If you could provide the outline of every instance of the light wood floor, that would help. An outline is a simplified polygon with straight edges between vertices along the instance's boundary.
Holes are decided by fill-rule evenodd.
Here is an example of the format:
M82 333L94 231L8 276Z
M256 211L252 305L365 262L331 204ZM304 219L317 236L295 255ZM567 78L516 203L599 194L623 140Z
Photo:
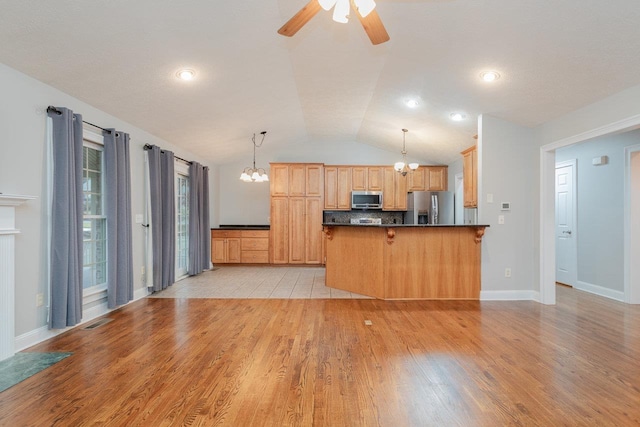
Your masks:
M623 426L640 424L640 308L558 286L558 306L546 306L533 302L419 301L395 302L366 299L193 299L145 298L108 315L114 320L92 331L77 328L29 350L34 351L71 351L75 354L0 394L0 426L73 426L98 424L112 426L211 425L248 426L501 426L505 425L538 426L581 425Z

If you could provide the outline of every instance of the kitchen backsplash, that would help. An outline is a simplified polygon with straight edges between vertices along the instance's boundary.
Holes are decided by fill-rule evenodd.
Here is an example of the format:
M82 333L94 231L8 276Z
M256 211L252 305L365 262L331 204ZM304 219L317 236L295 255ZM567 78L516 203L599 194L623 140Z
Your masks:
M360 211L356 210L350 211L324 211L323 216L323 223L329 223L348 224L352 218L381 218L383 224L402 224L403 220L404 212L373 211L368 211L364 210Z

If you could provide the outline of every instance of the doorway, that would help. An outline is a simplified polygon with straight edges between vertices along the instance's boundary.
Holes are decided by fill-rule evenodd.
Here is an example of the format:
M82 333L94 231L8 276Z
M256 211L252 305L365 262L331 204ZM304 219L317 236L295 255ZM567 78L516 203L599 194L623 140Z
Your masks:
M555 207L555 153L557 149L598 137L625 132L640 128L640 115L626 119L542 146L540 150L540 255L540 302L544 304L556 304L556 246ZM636 296L640 293L640 266L632 263L629 255L631 248L637 249L640 245L640 233L636 231L631 235L631 223L630 214L631 206L640 206L640 195L638 191L632 192L631 185L625 185L625 219L625 235L629 236L625 246L624 274L625 280L625 302L640 303L640 297ZM627 177L636 176L636 163L640 163L635 156L629 155ZM633 176L630 169L634 170Z

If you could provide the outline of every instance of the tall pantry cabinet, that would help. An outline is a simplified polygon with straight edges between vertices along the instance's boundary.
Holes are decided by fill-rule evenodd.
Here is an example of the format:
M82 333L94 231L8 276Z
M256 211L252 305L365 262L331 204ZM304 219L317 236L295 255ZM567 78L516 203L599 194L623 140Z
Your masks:
M271 262L275 264L322 264L322 219L324 187L324 173L322 164L308 163L271 163L271 179L270 183L271 199L270 224Z

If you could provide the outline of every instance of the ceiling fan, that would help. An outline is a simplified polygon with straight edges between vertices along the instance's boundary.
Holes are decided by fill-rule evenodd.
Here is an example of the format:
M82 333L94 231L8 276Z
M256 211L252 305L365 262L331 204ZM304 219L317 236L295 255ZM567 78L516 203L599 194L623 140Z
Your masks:
M297 33L301 28L319 12L321 8L327 11L334 7L333 20L337 22L344 23L348 22L349 13L352 8L365 30L373 45L381 44L389 40L390 38L379 16L375 10L375 4L374 0L310 0L308 4L297 13L278 30L279 34L290 37Z

